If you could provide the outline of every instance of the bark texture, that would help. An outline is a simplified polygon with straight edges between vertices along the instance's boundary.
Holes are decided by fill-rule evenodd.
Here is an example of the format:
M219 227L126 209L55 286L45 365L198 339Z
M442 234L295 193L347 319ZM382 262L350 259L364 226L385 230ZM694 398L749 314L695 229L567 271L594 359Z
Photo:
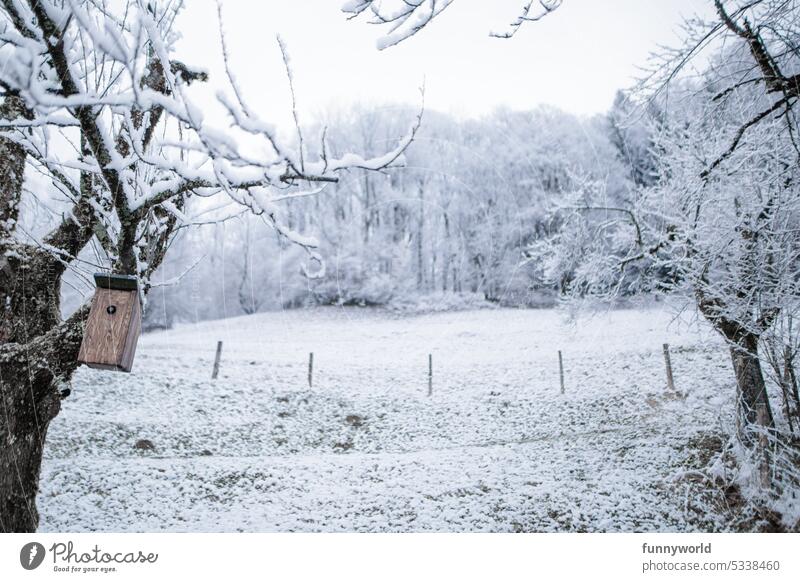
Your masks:
M77 367L77 355L83 336L83 324L89 309L84 306L68 319L27 344L7 343L0 347L0 526L4 532L35 532L40 522L35 500L38 490L43 449L50 421L60 412L62 394L59 388L61 382L69 378Z

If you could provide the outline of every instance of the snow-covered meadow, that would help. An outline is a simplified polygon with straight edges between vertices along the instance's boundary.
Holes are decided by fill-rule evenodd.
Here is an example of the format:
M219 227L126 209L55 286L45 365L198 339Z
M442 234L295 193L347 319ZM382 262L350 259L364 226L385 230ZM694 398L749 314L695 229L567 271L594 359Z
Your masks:
M268 313L185 326L142 336L132 375L81 368L72 381L72 392L50 428L39 498L42 531L675 531L728 529L731 517L699 499L694 481L683 477L702 465L732 410L734 391L729 352L716 335L703 325L660 306L611 311L570 322L562 311L493 309L411 316L376 310L324 308ZM667 392L661 344L670 343L678 395ZM210 380L217 339L224 342L220 377ZM566 393L560 395L557 350L564 354ZM433 354L433 396L427 396L428 353ZM314 387L307 383L309 351L314 353ZM154 444L152 451L134 446L143 438Z

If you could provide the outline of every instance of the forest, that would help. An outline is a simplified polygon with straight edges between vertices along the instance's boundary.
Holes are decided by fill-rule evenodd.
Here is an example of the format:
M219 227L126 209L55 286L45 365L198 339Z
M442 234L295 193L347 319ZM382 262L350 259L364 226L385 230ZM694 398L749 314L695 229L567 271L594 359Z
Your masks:
M653 136L647 121L621 92L609 115L583 119L546 106L530 112L500 110L485 119L463 122L427 109L423 126L406 153L406 166L378 173L355 170L314 196L289 200L283 208L286 225L319 240L319 261L310 263L303 250L265 226L262 219L238 208L211 208L201 212L200 225L176 239L173 251L153 279L167 284L153 290L148 320L154 326L313 305L384 306L409 309L432 301L442 306L492 304L516 307L553 306L568 282L545 271L541 262L533 258L535 246L559 231L561 219L554 210L581 186L602 181L610 205L626 200L636 188L651 185L655 179L655 165L648 151ZM399 133L415 111L388 106L352 108L347 114L334 114L324 123L337 130L328 134L330 152L362 151L374 156ZM180 301L202 280L203 296L189 305ZM311 136L321 129L308 128ZM310 272L299 267L308 262ZM225 273L215 280L211 273Z

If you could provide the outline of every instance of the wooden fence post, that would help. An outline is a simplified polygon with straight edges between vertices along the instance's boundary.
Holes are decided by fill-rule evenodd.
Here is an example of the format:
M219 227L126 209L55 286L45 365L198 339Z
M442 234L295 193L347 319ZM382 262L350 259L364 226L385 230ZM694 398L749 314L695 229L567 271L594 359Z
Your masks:
M561 394L564 394L565 392L564 371L562 353L559 349L558 353L559 369Z
M219 371L223 341L218 341L217 344L216 353L213 368L212 375L212 379L216 379L218 375Z
M665 343L663 346L663 351L665 362L666 367L667 383L668 390L671 392L676 392L675 387L672 367L671 363L671 359L669 349L669 344Z
M308 373L308 383L309 387L313 387L313 366L314 356L313 352L309 352Z
M429 354L428 357L428 396L432 395L433 386L432 381L433 383L433 371L432 358L432 354Z

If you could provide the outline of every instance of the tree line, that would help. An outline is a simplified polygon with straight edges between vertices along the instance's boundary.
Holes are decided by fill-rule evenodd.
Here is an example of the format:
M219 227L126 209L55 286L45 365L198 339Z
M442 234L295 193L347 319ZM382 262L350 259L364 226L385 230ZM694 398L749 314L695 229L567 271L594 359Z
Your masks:
M621 92L608 113L584 118L545 106L528 111L501 109L479 119L464 119L426 110L422 127L405 154L405 167L376 172L353 171L312 197L290 199L282 209L285 223L318 241L321 262L303 271L304 253L249 213L230 214L228 208L215 208L205 215L207 223L187 231L174 244L174 251L154 279L149 312L150 326L166 326L177 320L191 321L253 313L264 310L323 304L374 306L406 305L433 296L446 303L449 293L506 306L534 307L553 304L567 285L565 277L550 281L544 270L545 262L531 258L533 246L561 228L550 212L588 182L603 182L606 200L629 200L637 187L650 184L656 179L650 119ZM330 150L378 152L398 131L400 121L412 113L404 106L363 106L329 114L318 124L337 128L328 134ZM204 296L185 302L199 284Z

